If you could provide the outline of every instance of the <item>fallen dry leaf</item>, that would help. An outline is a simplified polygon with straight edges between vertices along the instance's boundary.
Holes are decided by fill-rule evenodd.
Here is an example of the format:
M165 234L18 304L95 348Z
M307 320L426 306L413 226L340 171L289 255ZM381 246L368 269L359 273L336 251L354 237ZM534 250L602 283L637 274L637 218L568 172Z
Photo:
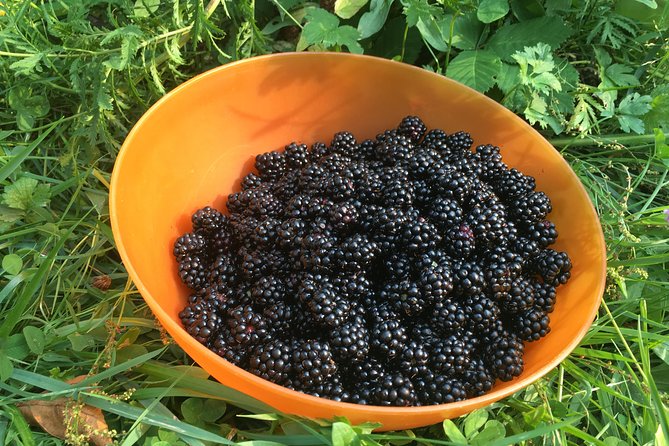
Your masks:
M108 446L112 444L109 433L108 426L100 409L87 405L78 403L71 399L59 398L54 400L46 401L35 400L17 405L22 414L31 425L40 427L49 434L62 439L68 438L73 434L88 441L95 446ZM80 381L87 376L80 376L68 381L71 385Z

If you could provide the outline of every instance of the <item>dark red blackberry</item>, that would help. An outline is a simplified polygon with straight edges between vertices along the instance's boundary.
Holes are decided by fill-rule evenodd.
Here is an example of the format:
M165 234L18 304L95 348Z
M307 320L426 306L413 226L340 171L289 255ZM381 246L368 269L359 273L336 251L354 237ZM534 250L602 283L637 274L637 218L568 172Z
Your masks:
M482 268L476 262L460 261L454 264L453 270L454 294L461 296L481 294L485 287L485 278Z
M381 377L381 378L372 398L375 405L388 406L410 406L415 404L417 400L416 392L410 379L400 373L389 373Z
M193 232L200 232L204 234L210 235L221 229L226 223L227 218L217 210L207 206L195 212L192 216Z
M373 261L380 251L377 243L369 239L366 235L358 234L354 234L342 240L333 252L333 256L337 270L356 272L366 269Z
M241 190L244 191L260 187L263 183L263 179L258 176L255 173L251 172L244 177L241 181Z
M251 305L241 305L236 307L229 309L227 313L227 324L231 334L234 339L238 344L246 346L253 346L267 339L268 335L268 329L264 317L255 311Z
M309 158L309 152L306 144L298 144L294 142L286 146L285 145L284 155L286 160L287 166L291 168L295 168L299 169L307 165Z
M340 361L346 361L359 362L365 360L369 352L369 336L365 321L362 317L355 317L352 321L345 323L334 329L329 334L330 342L334 356Z
M427 347L420 341L409 341L406 345L399 358L399 371L409 377L413 377L425 373L429 358L429 352Z
M441 302L452 292L454 287L452 274L449 268L442 264L437 264L439 265L424 267L420 273L417 284L420 295L429 303Z
M288 344L278 339L274 339L264 343L260 344L253 348L249 356L249 371L257 376L269 381L279 384L283 384L287 382L292 371L292 352Z
M446 142L451 151L451 153L457 157L462 155L466 151L470 151L473 141L470 134L461 130L456 133L449 135Z
M509 206L509 210L514 218L521 222L538 222L544 220L552 210L551 202L547 195L543 192L533 192L531 193L520 197L514 200Z
M459 379L453 378L437 374L432 373L415 379L417 392L420 402L425 405L445 404L460 401L465 399L466 393L464 385Z
M398 134L394 134L384 138L376 147L376 157L388 165L394 165L400 162L408 162L413 154L414 147L409 138Z
M196 255L203 254L207 247L207 241L202 234L191 233L187 233L177 238L174 244L173 253L177 260L177 261L191 255Z
M558 233L553 223L547 220L544 220L539 222L531 223L523 227L523 234L530 240L537 242L541 248L545 248L555 242L558 236Z
M343 324L347 319L351 310L351 303L337 293L332 284L328 282L315 283L309 282L304 282L299 292L299 298L308 310L314 322L319 325L334 328Z
M220 304L214 300L205 298L205 296L200 296L194 295L189 298L189 303L179 314L182 323L189 334L201 343L206 344L214 333L222 323L221 315L219 314Z
M460 224L463 217L463 213L462 209L456 200L437 197L429 205L427 212L427 216L434 225L441 231L448 231Z
M534 287L530 281L521 276L515 279L512 283L508 293L505 294L500 302L501 307L507 312L516 313L530 308L534 303Z
M472 331L479 333L484 332L496 327L496 323L500 320L501 312L497 304L482 294L467 297L463 303L464 310L468 317L467 324Z
M397 129L397 133L406 137L414 144L418 143L426 132L427 128L423 122L419 117L415 116L405 116L400 123Z
M555 287L549 284L540 282L533 282L534 292L534 307L546 313L551 313L554 309L556 301L556 291Z
M513 331L517 334L519 338L525 341L535 341L547 335L550 331L550 320L548 315L544 312L534 308L522 311L513 315L511 318L511 324Z
M272 275L268 275L259 278L251 288L250 296L254 304L263 307L285 300L286 296L286 284L279 278Z
M430 366L432 370L439 374L450 376L463 373L470 361L472 353L471 346L457 335L450 335L432 344L430 354Z
M274 180L280 178L286 172L286 159L283 153L275 151L264 153L256 156L255 165L256 169L263 180Z
M350 231L354 229L360 217L359 215L358 208L362 206L359 202L351 201L346 201L335 204L331 207L329 213L329 220L335 230L342 231Z
M397 319L390 319L381 322L377 322L373 324L370 330L370 346L376 354L383 358L393 358L399 355L404 348L408 339L404 325Z
M513 167L512 169L502 172L491 183L498 196L503 200L509 202L515 199L529 194L533 192L535 188L535 181L533 177L525 175Z
M446 300L436 302L430 316L430 321L432 329L444 334L452 334L465 326L468 320L468 315L465 310L465 309L457 300L451 299L444 299Z
M379 297L383 300L388 302L398 313L410 316L416 316L423 312L428 303L415 282L405 280L397 283L387 282Z
M190 288L196 290L204 287L206 283L210 261L204 254L192 254L182 256L178 261L178 273L183 283Z
M463 375L462 380L467 397L471 398L483 395L491 390L495 382L495 377L490 372L483 361L478 358L472 358L468 366Z
M326 342L311 339L309 340L296 341L292 353L292 361L296 382L304 389L326 382L331 377L337 372L337 366L333 360L330 345Z
M566 283L569 279L571 275L570 270L572 269L572 265L568 255L564 252L560 252L550 249L545 249L531 260L532 270L540 276L544 282L554 286Z
M335 133L333 140L332 140L330 145L330 149L333 153L337 153L348 156L352 155L356 151L357 147L356 148L357 143L354 135L346 131Z
M503 381L509 381L518 376L522 373L524 366L523 356L524 350L523 344L515 335L505 334L504 336L500 336L491 340L492 342L485 346L484 360L490 371L499 379Z
M442 238L435 226L423 217L421 217L406 222L403 226L401 235L403 245L411 252L418 253L422 253L435 248L440 243Z

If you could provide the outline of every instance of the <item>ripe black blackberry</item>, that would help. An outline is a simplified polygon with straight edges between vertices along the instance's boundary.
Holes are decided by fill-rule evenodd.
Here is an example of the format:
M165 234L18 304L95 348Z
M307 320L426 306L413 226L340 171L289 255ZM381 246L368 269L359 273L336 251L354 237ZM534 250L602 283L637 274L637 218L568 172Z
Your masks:
M544 282L554 286L566 283L570 279L572 264L567 254L563 252L558 252L551 249L545 249L531 260L532 266L532 270L540 276Z
M207 241L202 234L194 233L187 233L177 238L174 244L173 253L177 260L177 261L191 255L198 255L204 253L207 248Z
M412 377L426 373L430 355L428 349L425 344L420 341L411 340L404 348L399 359L399 369L405 376Z
M462 221L463 215L463 211L459 204L456 200L445 198L437 198L428 205L427 216L434 225L441 231L447 231L457 226Z
M260 187L263 183L263 179L255 173L251 172L244 177L241 182L240 186L242 191L253 189Z
M500 173L491 183L495 191L499 197L508 202L531 193L534 191L536 186L534 178L523 174L515 168L510 169L510 170Z
M349 231L354 229L360 217L358 209L362 206L359 202L351 201L345 201L333 205L330 209L329 214L329 220L335 230L344 231Z
M283 384L287 382L292 371L292 367L291 348L288 344L278 339L273 339L268 342L257 345L251 352L249 356L249 371L258 376L269 381L279 384Z
M482 179L488 182L491 182L502 175L507 171L508 167L502 160L499 147L488 144L477 146L475 156L478 162L477 175Z
M358 317L332 330L329 335L330 342L334 356L340 361L346 361L359 362L365 360L369 352L369 335L364 318Z
M237 266L229 254L225 253L226 254L221 254L213 261L208 270L207 281L210 285L214 286L222 293L226 294L236 285L239 278Z
M348 318L351 308L351 303L338 294L330 282L319 283L314 289L304 286L300 290L299 298L308 310L313 320L316 324L330 328L335 328L343 324Z
M520 236L513 242L510 245L511 250L522 258L523 262L527 263L531 259L533 258L540 252L541 248L538 242L529 239L529 238Z
M292 361L295 378L295 382L302 389L306 389L312 386L318 385L326 381L337 372L337 366L332 356L332 352L328 343L312 339L308 340L296 341L292 347Z
M461 374L466 370L471 359L472 351L472 347L460 337L456 335L451 335L438 341L431 346L430 359L430 363L431 369L437 373L450 377Z
M432 177L432 186L437 193L442 197L457 200L461 200L465 197L469 196L473 186L475 183L463 173L457 170L448 164L435 172L434 177Z
M461 130L456 133L449 135L446 142L451 151L452 155L457 158L462 157L465 151L469 151L473 143L473 141L470 134Z
M305 391L307 393L311 395L336 401L341 401L345 402L349 401L351 397L348 391L346 390L345 385L341 377L337 374L330 376L328 380L324 382L309 386Z
M333 252L333 257L336 264L336 268L344 271L357 272L366 269L373 261L380 251L377 243L370 239L365 235L357 234L341 239L338 247Z
M256 169L263 180L274 180L279 178L286 172L286 159L284 154L280 152L274 151L261 154L256 156L255 165Z
M224 326L219 328L215 334L209 339L208 348L221 357L233 364L239 367L246 368L248 367L248 363L249 349L238 343L228 328Z
M463 400L466 395L465 387L459 379L446 377L446 376L433 373L415 379L415 385L420 402L424 405L445 404Z
M202 233L208 235L213 235L215 232L220 230L226 223L227 218L217 210L210 207L211 206L207 206L195 212L192 216L193 231Z
M372 397L374 404L385 406L410 406L415 404L417 400L417 395L410 379L400 373L389 373L382 376Z
M375 147L376 157L388 165L394 165L400 162L400 163L409 162L409 161L413 154L414 146L411 142L411 140L403 135L396 134L394 135L388 135Z
M309 152L306 144L298 144L294 142L285 147L284 154L288 168L296 168L298 169L304 167L308 163L309 159Z
M399 355L404 348L408 339L405 326L399 319L389 319L384 321L378 322L373 324L369 332L370 338L370 346L375 354L379 355L383 358L394 358Z
M544 221L530 223L522 228L523 232L529 240L537 242L541 248L545 248L554 243L558 237L558 233L554 224L547 220L542 220Z
M449 268L443 264L438 264L435 266L427 266L421 270L418 278L417 285L420 294L429 303L442 302L446 297L450 295L454 288L452 274Z
M408 316L416 316L422 313L428 303L425 297L416 283L408 280L404 280L397 283L390 282L386 284L380 295L381 299L388 302L398 313Z
M440 147L441 143L445 145L448 138L448 134L440 129L430 129L425 135L421 143L420 144L421 146L429 149L430 148Z
M532 193L522 196L516 199L510 204L509 209L513 217L517 220L525 222L538 222L544 220L552 210L552 205L550 200L544 192L532 192Z
M445 164L440 153L433 149L422 149L420 150L416 150L408 162L408 168L411 178L416 179L428 179L435 172Z
M425 133L427 129L424 123L419 117L415 116L405 116L400 123L397 129L398 134L402 135L408 138L414 144L418 143Z
M248 213L261 219L268 217L277 217L284 207L280 200L270 192L261 189L250 198L246 209Z
M356 144L357 144L356 139L352 133L346 131L335 133L332 141L330 145L331 150L333 153L337 153L348 156L352 155L357 149Z
M556 288L552 285L545 283L537 281L533 282L534 292L534 307L546 313L551 313L554 309L556 301Z
M214 333L222 323L222 316L219 314L220 306L215 300L205 298L207 297L194 295L189 298L189 304L179 314L182 323L189 334L201 343L206 344Z
M501 307L506 311L512 313L516 313L530 308L534 303L534 287L531 282L522 276L517 278L513 281L509 290L503 297L500 303Z
M494 301L483 294L471 296L466 298L463 304L464 310L468 317L467 324L472 331L478 333L485 332L495 327L495 324L499 321L501 314L500 308Z
M387 278L398 282L404 279L408 279L412 271L412 267L414 260L406 253L398 252L394 252L383 260L383 265L384 269L383 274L385 274Z
M392 180L384 184L381 190L380 201L385 207L398 207L403 208L410 207L414 201L415 191L412 183L403 180L395 179L397 180Z
M268 336L268 328L265 320L263 316L255 311L251 305L241 305L236 307L232 308L227 311L227 324L231 334L234 339L238 344L249 347L257 344L266 340Z
M373 284L364 273L346 273L339 275L332 280L333 286L345 297L349 300L355 302L362 300L372 294L373 290Z
M254 304L263 307L285 300L287 291L285 283L279 278L270 274L269 276L260 277L251 288L250 296Z
M462 296L479 294L485 289L485 279L483 271L480 265L477 263L469 261L461 261L454 264L453 268L454 294Z
M317 161L326 156L330 154L330 148L325 144L321 142L315 142L311 147L309 155L310 161Z
M183 283L190 288L194 290L198 290L206 286L209 265L210 263L206 255L200 254L189 254L181 257L178 262L178 273Z
M327 234L316 232L305 236L302 240L301 246L300 259L303 267L306 271L321 272L331 271L334 266L334 249L338 242L337 238Z
M302 327L308 325L314 326L311 321L306 321L306 316L303 309L294 303L289 303L285 301L279 301L271 303L264 307L263 312L263 316L270 331L276 336L284 338L288 338L294 331L301 336L305 333L300 332Z
M462 380L467 397L471 398L483 395L491 390L495 381L495 376L491 374L483 360L474 357L470 362L463 375Z
M513 331L517 334L519 338L525 341L535 341L547 335L550 331L550 320L548 315L544 312L535 308L528 309L513 315L511 319L511 326Z
M423 217L421 217L406 222L403 226L401 235L403 244L410 252L419 253L425 252L436 247L440 243L442 238L435 226Z
M484 354L484 360L490 371L499 379L503 381L509 381L522 373L524 366L523 356L524 350L523 343L514 335L506 333L504 336L500 336L491 340L491 342L486 347Z
M446 299L435 303L430 318L431 328L443 334L452 334L454 333L467 324L469 315L465 312L465 309L459 301L454 299Z

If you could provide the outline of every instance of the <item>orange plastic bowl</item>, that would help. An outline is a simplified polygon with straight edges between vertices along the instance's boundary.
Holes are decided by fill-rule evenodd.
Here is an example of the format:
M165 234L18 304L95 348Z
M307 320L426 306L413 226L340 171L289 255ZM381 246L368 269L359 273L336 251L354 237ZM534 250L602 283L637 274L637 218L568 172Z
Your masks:
M219 67L190 80L159 100L139 121L128 136L118 156L112 178L110 206L113 231L122 260L139 291L163 326L193 359L220 382L256 398L283 412L317 418L347 417L353 422L381 422L383 430L411 428L435 423L483 407L531 384L560 363L578 344L596 316L605 280L605 246L597 215L576 175L555 149L530 126L502 106L471 89L439 75L408 65L371 57L329 53L291 53L249 59ZM171 249L176 237L191 230L190 215L205 204L224 210L227 195L238 187L241 177L252 168L255 154L280 148L294 140L310 143L317 141L329 142L333 134L346 128L359 139L375 136L380 130L396 126L403 116L411 114L421 116L430 128L438 127L450 132L463 129L471 133L476 144L489 143L500 145L506 162L537 179L537 188L550 194L554 209L551 216L560 234L556 249L568 251L573 263L572 279L560 289L549 336L526 346L524 374L510 382L498 383L489 394L462 402L426 407L398 408L355 405L308 396L265 381L221 359L186 333L177 317L189 292L180 282Z

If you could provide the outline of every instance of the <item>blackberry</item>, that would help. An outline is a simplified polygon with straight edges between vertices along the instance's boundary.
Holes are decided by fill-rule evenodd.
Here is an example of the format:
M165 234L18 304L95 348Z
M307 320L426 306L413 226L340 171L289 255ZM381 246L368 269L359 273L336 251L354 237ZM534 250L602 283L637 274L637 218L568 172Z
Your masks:
M325 195L334 200L343 200L352 198L355 194L355 185L352 179L337 175L333 175L326 177L324 185L325 189Z
M228 317L226 321L231 334L234 339L238 344L246 346L252 346L264 341L268 336L268 331L265 319L262 315L254 311L253 307L249 305L242 305L229 309L227 313Z
M500 207L496 206L488 207L482 207L478 206L473 208L471 212L466 216L466 221L474 233L476 240L476 244L479 249L486 247L490 248L504 244L505 229L506 223L506 218L504 210Z
M280 226L276 229L277 245L281 248L288 250L302 245L303 239L307 234L308 227L306 222L299 218L290 218L283 221Z
M332 354L329 343L311 339L309 340L297 341L293 347L292 356L292 362L295 375L296 381L302 388L318 385L324 382L336 373L337 367L332 357Z
M310 196L303 194L296 194L288 201L284 209L284 218L297 218L309 220L314 218L327 216L334 204L331 200L323 197Z
M274 334L278 336L287 337L295 330L300 335L304 335L295 328L301 325L305 318L304 311L296 305L282 301L276 301L265 306L263 310L263 316L268 326Z
M236 249L237 241L234 235L228 219L226 217L224 226L212 234L208 236L208 242L211 253L214 257L223 253L229 253Z
M383 263L384 267L384 273L386 273L388 278L398 281L409 278L410 273L411 275L413 260L408 254L399 252L400 253L392 253L391 255L384 259Z
M431 325L433 329L445 334L452 334L461 328L465 326L468 320L468 316L463 306L458 301L446 299L438 302L434 305L430 319Z
M555 286L566 283L569 279L571 275L570 271L572 267L571 261L566 253L557 251L550 249L545 249L532 259L532 267L533 271L540 275L545 283Z
M430 183L427 179L423 179L419 180L413 180L413 192L414 194L413 199L414 205L419 207L423 210L428 207L434 196Z
M285 147L284 154L288 167L295 168L299 169L303 167L308 164L309 158L309 154L307 146L304 144L298 144L294 142Z
M350 399L350 395L345 387L341 377L337 374L332 376L325 382L309 386L305 391L311 395L336 401L347 401Z
M370 330L370 346L375 352L385 358L393 358L399 355L404 348L408 339L405 327L396 319L391 319L381 322L375 323Z
M277 198L278 198L282 205L298 193L299 189L298 182L301 174L301 170L289 170L285 175L270 186L271 193Z
M256 217L237 214L232 214L229 219L229 228L234 238L240 241L242 245L248 246L247 244L253 237L254 233L260 222Z
M381 298L390 303L397 312L409 316L416 316L423 312L427 304L427 302L416 283L407 280L397 283L388 283L381 293Z
M533 282L534 294L534 307L546 313L551 313L554 309L556 301L556 290L554 286L546 283L538 282Z
M518 237L515 242L511 243L511 248L513 252L517 254L525 261L535 257L540 252L541 248L538 242L529 239L525 237Z
M249 356L249 371L254 374L264 379L278 384L282 384L286 383L290 376L292 369L290 346L283 341L274 339L266 343L257 345L252 351Z
M327 178L327 174L324 168L319 164L310 164L301 170L297 185L303 194L310 195L321 195L325 190L325 182Z
M206 256L200 254L184 255L178 261L178 273L183 283L191 289L197 290L205 286L208 273L209 262Z
M438 341L432 345L430 356L430 365L432 370L438 373L451 377L464 372L470 361L472 353L472 347L456 335L451 335Z
M174 244L173 253L177 260L178 261L188 256L203 254L207 246L207 241L203 235L194 233L187 233L177 238Z
M192 216L193 232L199 232L210 235L222 229L226 222L226 217L217 210L207 206L195 212Z
M454 293L461 296L480 294L485 287L485 278L482 268L477 263L466 261L460 261L454 265L453 275L454 287Z
M424 344L432 344L436 342L440 337L439 333L438 333L436 328L430 324L424 323L416 323L411 330L411 339L415 340Z
M431 374L427 376L419 378L416 382L417 389L419 389L418 394L421 402L426 405L443 404L451 403L463 400L466 395L465 387L459 379L447 377L448 376Z
M203 344L207 343L209 339L221 323L222 319L218 312L219 306L215 301L204 299L198 296L191 296L189 299L189 304L178 314L187 332L199 342Z
M500 303L503 309L508 312L515 313L528 309L534 304L534 288L531 282L521 276L513 281L509 290L504 296Z
M381 191L381 202L387 207L396 207L403 208L411 206L414 200L414 193L413 183L401 180L393 180L384 184Z
M279 271L285 266L285 261L276 251L259 251L261 250L248 251L243 249L239 252L241 260L241 269L242 275L248 279L257 279L264 275Z
M361 317L356 317L355 319L340 326L332 330L329 335L330 342L334 356L340 361L348 361L359 362L365 360L369 352L369 334L365 324L365 320Z
M440 129L432 129L427 132L424 137L422 143L421 141L421 146L429 149L433 149L436 147L441 147L442 145L446 146L445 145L448 139L448 134Z
M456 200L445 198L437 198L431 202L427 212L427 216L434 225L441 231L447 231L459 225L463 217L463 213L462 209Z
M518 376L522 373L524 366L523 358L524 348L523 343L516 337L507 333L494 339L491 343L487 345L484 354L484 360L490 371L499 379L503 381L509 381Z
M478 164L479 168L477 173L480 178L488 182L493 181L508 171L508 167L502 160L499 147L487 144L488 145L483 145L477 146L475 155L478 159Z
M435 175L432 179L432 185L437 193L443 197L461 201L463 197L467 197L472 189L473 182L464 174L456 170L450 166L445 166L436 171Z
M360 217L358 210L361 204L351 201L345 201L332 206L329 213L329 220L335 229L341 231L354 229Z
M283 209L283 205L271 192L267 191L258 190L257 193L250 197L246 210L251 215L261 218L261 219L270 216L277 216Z
M322 271L328 271L334 267L334 248L337 244L337 239L329 235L318 232L306 235L302 240L300 259L304 269L317 272Z
M364 383L377 382L386 374L382 362L372 357L368 357L364 362L354 363L351 368L351 381L359 383Z
M359 234L355 234L342 240L333 254L337 267L347 271L359 271L369 266L379 252L379 248L375 241L369 240L366 235Z
M384 138L376 147L376 157L388 165L394 165L399 162L408 162L412 156L414 147L409 138L396 134Z
M406 137L414 144L418 142L422 138L425 133L427 129L424 123L419 117L415 116L405 116L400 123L397 129L397 133Z
M260 247L264 247L266 249L271 249L273 248L278 236L278 229L281 223L280 219L269 217L261 220L255 228L251 236L256 245Z
M533 192L529 194L519 197L513 201L509 208L514 218L520 221L527 222L538 222L544 220L548 214L552 211L552 207L551 202L547 195L543 192Z
M483 361L478 358L472 358L463 375L462 380L467 397L471 398L483 395L491 390L495 381L495 377L490 372Z
M541 248L545 248L555 242L558 236L558 233L553 223L546 220L528 224L523 230L529 240L537 242Z
M420 294L426 300L431 303L443 301L452 291L454 286L451 270L442 264L441 265L429 266L423 269L420 273L417 285Z
M332 280L333 285L343 296L352 301L358 301L371 294L373 285L367 278L364 273L355 273L351 274L347 274L338 276Z
M414 405L417 400L417 396L411 380L400 373L390 373L381 377L376 390L373 396L373 401L375 405L390 406L409 406Z
M338 327L344 323L348 317L351 310L351 305L347 300L337 294L332 284L327 282L314 285L310 284L303 284L299 296L299 298L308 310L312 318L317 324L326 326L332 328Z
M484 295L477 295L466 298L463 304L464 310L468 316L468 325L471 330L478 333L487 331L495 328L495 325L499 320L501 312L496 303Z
M426 371L429 358L429 352L427 348L423 343L415 341L410 341L403 350L399 359L399 370L407 376L412 377L423 374Z
M401 235L404 246L411 252L425 252L436 247L437 244L441 242L441 237L437 228L423 217L406 222L403 226Z
M270 275L261 277L251 288L250 292L250 296L254 304L263 307L285 300L286 294L286 287L282 280L274 276Z
M509 202L515 199L529 194L533 192L536 186L534 178L525 175L513 167L512 169L503 172L492 181L492 186L499 197Z
M343 132L339 132L335 134L330 146L332 152L337 153L348 156L352 155L355 151L357 142L355 136L349 132L345 131Z
M409 160L408 165L410 176L414 179L429 179L439 168L443 167L444 162L440 153L433 149L424 149L422 150L416 150Z
M259 176L252 172L244 177L241 181L240 187L242 191L253 189L260 187L263 183L263 179Z
M274 180L280 178L285 173L286 167L286 159L283 153L274 151L261 154L256 156L255 163L256 170L259 172L260 177L264 180Z
M456 133L449 135L446 141L449 148L455 157L459 157L463 156L464 152L469 151L473 143L473 141L470 134L461 130Z
M247 348L237 343L233 336L227 328L220 328L210 340L208 345L209 349L229 362L239 367L246 368L248 363L248 352Z
M227 294L236 284L238 279L238 272L237 267L229 254L220 254L210 266L208 271L207 282L218 287L220 292Z
M512 316L511 323L513 330L518 336L521 339L525 341L535 341L547 335L550 331L550 319L546 313L537 309L531 308L531 309L523 311Z

